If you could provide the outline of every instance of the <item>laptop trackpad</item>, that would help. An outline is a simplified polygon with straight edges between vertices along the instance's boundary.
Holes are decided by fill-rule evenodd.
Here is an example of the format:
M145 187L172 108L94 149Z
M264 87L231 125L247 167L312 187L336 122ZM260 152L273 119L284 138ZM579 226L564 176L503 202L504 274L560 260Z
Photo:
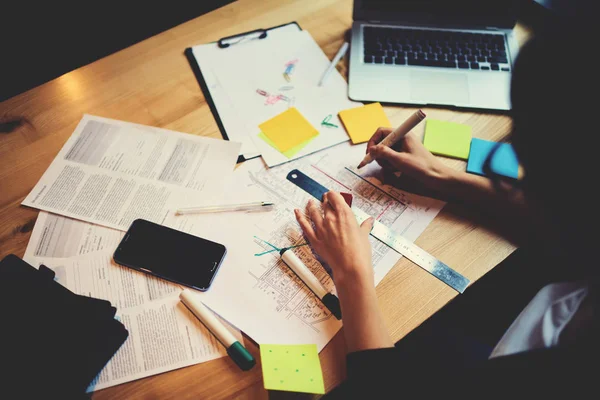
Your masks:
M410 71L410 99L420 102L435 104L450 104L469 103L469 92L468 79L466 74L429 71Z

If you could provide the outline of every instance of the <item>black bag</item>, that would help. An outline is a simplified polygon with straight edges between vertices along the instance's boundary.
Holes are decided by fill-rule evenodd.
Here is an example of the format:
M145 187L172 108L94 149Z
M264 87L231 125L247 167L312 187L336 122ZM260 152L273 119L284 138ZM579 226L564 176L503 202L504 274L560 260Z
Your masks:
M3 321L0 327L0 362L2 372L0 380L3 392L12 394L9 398L56 398L67 399L84 397L87 388L128 337L128 333L123 324L115 319L116 309L107 301L75 294L54 280L55 272L42 265L39 270L12 254L0 261L0 311Z

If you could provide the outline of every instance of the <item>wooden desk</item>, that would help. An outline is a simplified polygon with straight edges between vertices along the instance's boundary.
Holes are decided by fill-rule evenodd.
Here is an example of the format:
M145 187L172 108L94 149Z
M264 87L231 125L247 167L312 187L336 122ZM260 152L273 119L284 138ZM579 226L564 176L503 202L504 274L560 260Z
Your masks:
M352 0L321 0L312 2L288 0L241 0L188 22L98 61L69 73L0 104L0 117L25 117L28 122L0 136L0 258L12 252L23 257L38 211L20 205L72 132L85 113L218 138L222 137L183 52L186 47L211 41L240 32L296 21L313 36L331 59L343 41L344 33L351 25ZM221 359L102 390L93 395L93 399L126 398L268 398L269 394L263 389L260 364L250 372L241 372L227 357ZM419 238L418 244L474 281L495 266L514 250L514 246L490 229L483 228L476 216L456 206L447 206ZM449 301L457 293L408 261L402 259L377 288L381 307L393 339L398 340ZM474 137L499 140L509 132L510 120L507 116L426 108L427 117L464 123L472 126ZM341 382L345 375L345 345L341 331L320 354L328 391ZM415 108L385 107L393 125L400 124ZM464 168L464 162L444 160L457 168ZM249 342L249 348L258 359L258 346ZM526 28L519 27L520 38L526 37Z

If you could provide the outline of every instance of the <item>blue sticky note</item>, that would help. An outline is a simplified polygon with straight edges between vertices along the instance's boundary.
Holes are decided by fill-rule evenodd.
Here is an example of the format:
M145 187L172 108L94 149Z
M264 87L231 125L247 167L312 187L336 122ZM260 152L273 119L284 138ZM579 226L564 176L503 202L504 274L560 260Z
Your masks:
M491 161L491 166L492 171L500 175L516 179L518 176L519 165L517 156L511 144L507 143L502 143ZM483 168L484 163L490 153L497 143L480 139L473 138L471 142L470 151L467 166L467 172L480 175L484 175Z

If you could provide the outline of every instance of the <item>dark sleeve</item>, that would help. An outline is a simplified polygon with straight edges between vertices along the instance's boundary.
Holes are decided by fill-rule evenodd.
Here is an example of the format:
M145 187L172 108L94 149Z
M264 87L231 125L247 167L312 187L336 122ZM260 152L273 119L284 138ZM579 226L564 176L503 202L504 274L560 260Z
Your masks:
M593 393L598 390L591 383L597 380L598 346L581 348L556 348L539 350L486 360L465 365L461 362L443 361L430 358L420 358L417 353L409 355L394 348L372 350L350 353L347 357L347 381L331 393L331 398L432 398L436 396L468 398L509 398L531 396L538 398L545 395L555 399L560 394L564 393L566 398L576 398L575 393Z

